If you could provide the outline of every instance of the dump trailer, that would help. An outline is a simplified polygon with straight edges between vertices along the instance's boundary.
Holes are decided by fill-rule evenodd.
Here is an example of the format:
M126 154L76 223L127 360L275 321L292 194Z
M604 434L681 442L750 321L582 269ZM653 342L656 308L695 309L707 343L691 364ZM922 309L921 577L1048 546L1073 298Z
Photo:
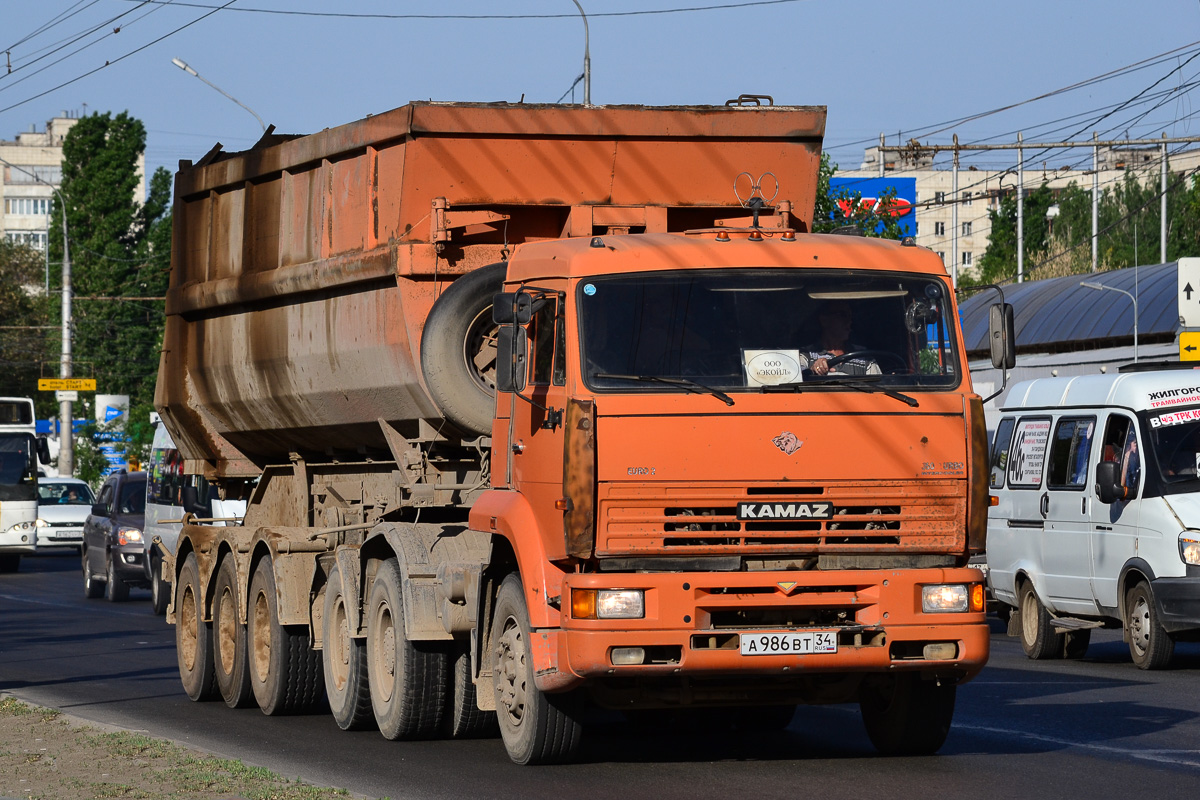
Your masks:
M328 705L341 729L376 727L389 739L499 735L516 763L563 762L577 750L588 706L679 713L705 707L704 724L787 725L797 704L859 702L870 739L885 753L933 753L950 730L956 686L979 672L989 654L981 574L966 564L983 546L988 496L984 412L969 382L952 286L937 255L908 243L810 233L826 111L754 101L718 107L595 107L421 102L309 136L266 135L252 150L183 162L175 182L174 241L156 405L184 459L184 470L248 505L237 525L188 517L173 552L159 552L163 579L172 582L179 670L186 694L285 715ZM822 324L841 316L850 339L827 348Z

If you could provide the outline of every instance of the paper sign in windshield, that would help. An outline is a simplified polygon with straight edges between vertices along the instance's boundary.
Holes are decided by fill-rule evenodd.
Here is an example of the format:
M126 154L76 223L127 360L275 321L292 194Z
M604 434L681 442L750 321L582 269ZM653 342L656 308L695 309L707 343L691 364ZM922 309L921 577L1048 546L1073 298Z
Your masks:
M1021 420L1015 435L1015 444L1009 465L1009 484L1041 485L1043 468L1050 429L1050 419Z
M743 360L749 386L776 385L802 381L799 350L743 350Z
M1152 428L1182 424L1194 421L1200 421L1200 409L1189 409L1160 415L1149 420Z

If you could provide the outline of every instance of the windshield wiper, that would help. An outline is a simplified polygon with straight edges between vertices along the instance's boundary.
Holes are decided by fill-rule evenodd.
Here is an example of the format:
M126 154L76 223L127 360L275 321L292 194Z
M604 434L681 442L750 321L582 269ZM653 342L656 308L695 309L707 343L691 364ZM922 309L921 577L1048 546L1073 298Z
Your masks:
M734 406L734 400L727 394L717 389L683 378L671 378L649 375L616 374L606 373L596 373L595 378L649 382L657 382L680 387L691 393L707 393L722 401L728 406Z
M800 381L782 384L768 385L761 387L763 392L780 391L788 391L801 392L808 388L823 386L834 386L851 388L866 393L879 392L905 403L911 407L919 407L919 402L912 397L878 384L880 376L874 375L862 376L841 376L808 381Z

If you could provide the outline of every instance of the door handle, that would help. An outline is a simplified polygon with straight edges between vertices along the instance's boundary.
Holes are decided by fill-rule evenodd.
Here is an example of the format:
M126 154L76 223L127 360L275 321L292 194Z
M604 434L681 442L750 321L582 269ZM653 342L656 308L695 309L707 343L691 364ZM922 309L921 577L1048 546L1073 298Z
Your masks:
M1087 496L1081 498L1081 513L1085 515L1087 514Z
M1040 503L1040 510L1041 515L1044 519L1048 516L1049 506L1049 497L1048 492L1042 495Z

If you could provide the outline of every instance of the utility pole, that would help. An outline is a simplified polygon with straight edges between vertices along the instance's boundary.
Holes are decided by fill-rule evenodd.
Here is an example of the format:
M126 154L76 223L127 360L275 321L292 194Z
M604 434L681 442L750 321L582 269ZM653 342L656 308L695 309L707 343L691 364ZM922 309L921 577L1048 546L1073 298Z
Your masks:
M1017 283L1023 282L1024 272L1024 214L1023 191L1023 138L1022 133L1018 131L1017 136L1018 152L1017 179Z
M1161 161L1160 169L1161 177L1161 198L1160 221L1160 263L1167 263L1167 234L1168 230L1167 219L1168 163L1167 145L1165 141L1160 145ZM1162 138L1166 139L1165 131Z
M953 141L954 145L953 156L952 183L952 252L951 256L952 268L952 284L957 289L958 267L958 240L960 232L959 228L958 205L959 160L958 141L958 135L954 134Z
M584 95L583 102L585 106L591 105L591 95L590 88L591 84L590 47L587 17L583 8L578 0L572 0L577 7L582 17L585 31L585 47L583 71L584 87Z
M1092 265L1091 272L1098 272L1098 206L1099 184L1099 167L1098 154L1099 150L1098 139L1098 134L1093 132L1093 171L1092 194L1092 242L1091 249Z

